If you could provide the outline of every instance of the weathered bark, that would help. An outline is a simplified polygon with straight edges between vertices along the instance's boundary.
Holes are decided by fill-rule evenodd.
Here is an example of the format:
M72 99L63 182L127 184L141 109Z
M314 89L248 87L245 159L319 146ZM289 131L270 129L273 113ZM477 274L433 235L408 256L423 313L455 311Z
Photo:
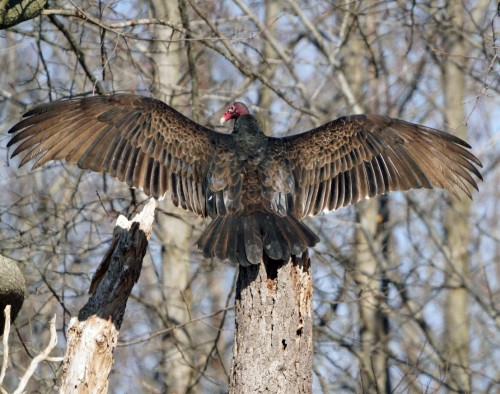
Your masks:
M106 393L108 386L108 378L113 360L113 351L116 345L119 331L123 318L127 301L134 285L139 277L150 234L152 230L156 203L152 198L143 210L130 221L120 215L115 228L112 243L103 260L93 280L92 286L95 290L88 302L81 310L78 317L73 317L70 322L68 330L68 344L63 366L63 372L60 392L65 393Z
M267 392L272 393L312 393L312 387L312 282L310 262L307 253L302 256L280 266L277 262L266 260L257 266L240 267L236 291L236 324L229 392L238 394Z
M10 319L12 323L16 318L22 306L26 290L24 278L15 261L12 260L0 255L0 335L2 335L5 323L5 319L3 313L4 310L7 305L11 305Z
M468 221L470 214L471 201L467 198L458 199L451 198L449 207L446 213L445 224L446 239L448 254L448 262L446 270L446 284L447 290L444 310L445 316L445 348L449 358L447 382L456 392L470 392L471 388L469 373L469 322L468 291L465 285L469 278L469 248L470 231ZM450 2L447 7L447 13L452 30L443 35L445 49L449 57L443 65L443 83L445 98L445 112L446 122L448 126L455 129L462 125L466 117L463 105L465 99L466 85L465 74L463 70L467 63L468 45L461 34L464 27L463 7L460 2ZM466 140L466 127L460 127L455 134Z
M0 0L0 30L13 26L25 21L32 19L41 14L48 0Z

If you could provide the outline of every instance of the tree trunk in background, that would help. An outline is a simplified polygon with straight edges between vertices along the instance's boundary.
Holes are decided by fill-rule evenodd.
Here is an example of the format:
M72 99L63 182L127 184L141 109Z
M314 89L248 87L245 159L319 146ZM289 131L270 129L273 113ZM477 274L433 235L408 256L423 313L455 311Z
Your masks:
M277 1L268 1L265 5L265 27L273 37L276 35L276 18L281 7ZM272 91L262 84L259 90L258 105L266 111L270 111L273 100L273 95ZM276 59L276 53L269 41L265 39L263 50L263 57L268 63L270 59ZM258 112L255 115L262 126L262 130L269 133L272 129L272 124L269 123L272 119L267 112L265 116L259 116ZM271 81L275 71L275 67L271 64L262 62L261 67L261 71L263 75Z
M185 291L188 287L190 268L190 246L192 242L192 226L188 224L187 213L174 207L169 197L162 202L162 207L168 212L175 212L175 217L159 214L155 233L162 245L161 258L161 275L160 279L163 291L158 300L161 304L170 326L189 322L190 298L189 293ZM172 35L168 29L162 27L157 30L155 38L161 41L156 44L156 52L154 59L157 71L155 81L155 96L178 109L188 104L180 99L185 96L180 94L177 87L180 83L187 64L186 52L183 41L179 40L180 36ZM193 376L191 343L188 327L171 331L165 338L162 351L163 355L161 377L165 392L170 393L186 393ZM154 17L159 18L165 18L175 25L182 25L178 1L162 0L153 0Z
M265 392L274 393L312 393L312 356L313 352L312 333L312 281L310 263L307 252L300 258L293 259L279 267L277 262L266 260L257 266L240 267L236 293L236 324L229 392L233 394L245 394Z
M356 249L355 248L356 269L354 273L354 279L358 287L359 312L360 362L360 369L363 392L390 392L387 345L388 328L387 317L383 311L382 307L385 295L381 287L383 282L383 273L376 255L380 248L381 243L377 242L379 221L378 199L370 202L361 202L357 210Z
M359 312L360 374L362 387L364 392L375 392L382 393L391 391L388 366L388 324L387 317L383 309L383 304L385 299L383 270L377 257L383 258L381 251L380 234L384 233L384 221L389 215L382 215L380 210L381 206L388 213L387 201L381 203L379 198L375 198L368 201L358 203L356 207L356 221L358 225L355 232L355 256L356 266L353 276L358 288ZM357 99L363 97L363 92L367 90L371 99L368 103L369 108L363 108L358 104L353 108L353 112L358 113L366 112L377 113L378 109L377 92L377 77L374 68L363 62L365 50L365 40L373 40L372 36L375 31L375 20L369 14L364 25L359 26L365 36L361 36L360 32L356 31L348 48L351 52L345 57L348 67L351 87Z
M452 388L459 392L470 392L471 384L468 371L469 363L469 323L468 292L464 284L469 281L469 257L470 231L468 222L471 202L468 198L464 198L460 201L456 198L450 198L450 205L447 211L444 225L448 250L448 260L446 270L446 285L447 291L445 303L445 345L449 360L447 381ZM460 2L450 2L447 6L447 15L454 30L446 32L443 36L445 49L449 57L443 65L442 71L445 100L445 121L447 126L453 130L457 130L454 134L461 138L466 139L467 135L467 128L462 126L466 118L463 103L465 99L465 74L462 68L467 69L467 64L468 45L461 35L464 24L462 6Z

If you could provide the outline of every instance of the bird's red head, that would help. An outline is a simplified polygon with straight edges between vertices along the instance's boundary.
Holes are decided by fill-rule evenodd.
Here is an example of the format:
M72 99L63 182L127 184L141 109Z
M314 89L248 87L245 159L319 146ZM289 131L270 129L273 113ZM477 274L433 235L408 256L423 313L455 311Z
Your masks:
M224 112L223 116L220 121L221 125L224 125L226 121L230 120L231 119L235 119L243 115L248 115L249 111L248 107L244 104L240 102L236 102L229 106L229 108Z

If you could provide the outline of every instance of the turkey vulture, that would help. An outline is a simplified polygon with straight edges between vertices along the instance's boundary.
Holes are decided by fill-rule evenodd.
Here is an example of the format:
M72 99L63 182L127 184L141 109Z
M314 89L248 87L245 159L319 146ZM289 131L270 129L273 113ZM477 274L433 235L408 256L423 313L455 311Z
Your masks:
M264 253L273 260L286 260L315 245L320 239L300 221L307 216L337 209L377 195L396 190L441 187L456 195L459 188L471 197L470 187L478 189L473 175L482 180L478 167L483 165L469 150L470 146L459 138L438 130L379 115L363 115L345 116L304 133L283 138L267 137L245 105L239 102L232 104L224 114L221 123L235 119L232 134L223 134L197 124L159 100L130 94L120 94L72 99L40 105L26 113L23 119L8 131L15 134L7 146L19 143L11 157L26 151L20 166L38 156L33 169L51 160L65 160L82 168L107 173L155 198L161 198L168 190L175 205L213 219L196 244L206 257L215 257L244 265L259 264Z

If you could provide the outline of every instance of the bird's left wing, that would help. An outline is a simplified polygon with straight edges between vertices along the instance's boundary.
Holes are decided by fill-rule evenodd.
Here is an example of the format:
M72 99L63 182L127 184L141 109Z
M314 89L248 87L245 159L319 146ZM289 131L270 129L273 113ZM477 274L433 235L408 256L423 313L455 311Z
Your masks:
M107 173L134 187L142 188L147 194L157 198L162 197L169 189L174 204L206 216L203 185L203 180L215 148L216 140L225 136L194 122L159 100L130 94L87 97L44 104L31 110L24 115L24 119L10 129L8 133L15 133L8 146L19 143L11 157L24 153L20 166L38 156L34 169L50 160L65 160L70 163L76 163L80 168Z
M482 179L477 167L482 167L480 161L467 149L471 147L462 140L450 134L423 126L383 116L373 115L355 115L340 118L305 133L281 139L273 139L275 144L280 146L279 151L285 152L293 172L295 187L290 208L294 216L299 219L309 215L315 215L324 210L334 210L374 196L396 190L407 190L411 188L424 188L441 187L456 195L457 188L463 190L470 196L469 186L478 188L472 174Z

